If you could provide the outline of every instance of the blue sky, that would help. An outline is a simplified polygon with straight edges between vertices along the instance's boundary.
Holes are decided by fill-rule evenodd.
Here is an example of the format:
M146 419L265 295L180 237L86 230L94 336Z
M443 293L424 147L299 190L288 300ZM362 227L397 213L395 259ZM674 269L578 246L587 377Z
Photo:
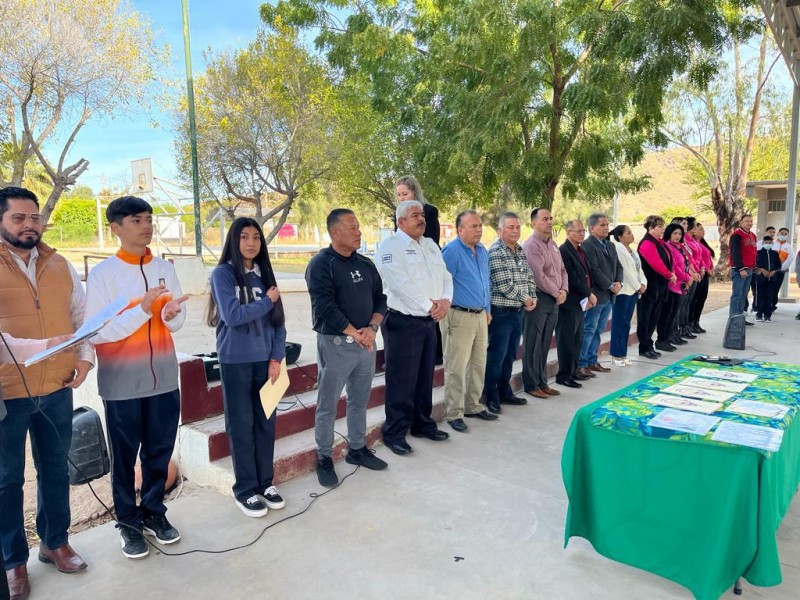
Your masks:
M79 134L69 156L70 163L82 157L91 162L88 170L78 182L99 191L103 176L109 186L120 187L130 183L130 161L142 158L152 158L154 175L166 179L173 179L176 173L172 154L171 143L174 136L169 116L160 112L156 105L116 119L93 120L85 125ZM204 70L203 51L211 46L215 52L228 47L242 47L254 37L260 25L258 10L264 0L189 0L190 27L193 72L196 76ZM181 91L185 90L185 78L181 0L132 0L134 8L148 16L159 41L171 46L172 74L182 84ZM160 124L153 129L152 122ZM49 153L55 155L55 148Z

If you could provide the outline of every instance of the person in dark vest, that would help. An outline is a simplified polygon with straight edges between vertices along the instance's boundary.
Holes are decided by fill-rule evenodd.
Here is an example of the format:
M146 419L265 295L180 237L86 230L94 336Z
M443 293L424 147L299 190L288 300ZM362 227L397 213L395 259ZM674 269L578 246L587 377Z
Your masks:
M671 255L662 238L664 231L665 222L663 217L652 215L647 217L643 225L646 231L638 246L638 252L641 259L643 271L647 280L647 287L637 306L637 336L639 344L639 355L651 359L658 359L662 354L655 350L653 336L660 318L662 309L667 296L667 287L669 283L674 283L677 279L672 270L672 264Z

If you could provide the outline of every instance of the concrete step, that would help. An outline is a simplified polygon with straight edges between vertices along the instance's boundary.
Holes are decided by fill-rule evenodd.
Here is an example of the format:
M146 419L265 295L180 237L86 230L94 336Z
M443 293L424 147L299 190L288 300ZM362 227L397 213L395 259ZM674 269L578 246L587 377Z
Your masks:
M233 473L223 415L219 415L181 426L180 457L181 472L190 480L201 485L209 486L223 493L230 494L233 481ZM275 482L280 483L314 470L317 462L316 445L314 437L314 414L316 403L316 390L285 397L282 403L295 403L278 415L274 462L275 466ZM385 418L383 403L385 388L384 374L378 373L374 378L367 414L367 446L372 447L382 441L380 430ZM444 418L443 366L435 369L432 417L441 424ZM345 402L342 396L337 411L336 431L346 436ZM521 370L523 365L518 359L513 366L511 384L513 390L522 390ZM346 441L336 435L333 458L335 462L342 461L346 451ZM555 349L551 349L548 358L548 377L554 377L559 367ZM608 351L610 334L606 331L601 338L600 353L605 355ZM605 395L605 388L597 386L597 399ZM633 332L629 337L629 344L636 343L636 336ZM446 425L444 429L451 433ZM408 441L413 445L413 438Z

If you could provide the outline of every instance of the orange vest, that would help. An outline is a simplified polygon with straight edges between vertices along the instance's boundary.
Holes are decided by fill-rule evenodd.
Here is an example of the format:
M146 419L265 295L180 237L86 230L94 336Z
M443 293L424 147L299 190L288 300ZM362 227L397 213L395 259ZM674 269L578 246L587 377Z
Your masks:
M73 282L66 260L47 245L40 243L37 247L39 254L36 265L37 290L33 287L26 273L22 272L5 243L0 245L0 330L17 338L42 339L74 332L70 311L70 300L73 290ZM21 366L31 395L36 396L46 395L63 388L65 382L72 378L76 365L75 350L66 350L49 359L28 367ZM0 383L5 399L16 399L28 397L26 390L14 363L0 366Z

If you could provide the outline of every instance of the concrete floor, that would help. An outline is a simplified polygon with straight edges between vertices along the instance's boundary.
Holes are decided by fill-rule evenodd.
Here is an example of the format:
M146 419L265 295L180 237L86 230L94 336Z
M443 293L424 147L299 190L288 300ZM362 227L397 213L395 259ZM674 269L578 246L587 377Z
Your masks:
M567 503L559 466L563 440L576 409L663 366L644 360L602 375L577 391L567 390L556 399L540 400L530 397L527 407L506 407L498 422L470 422L469 434L451 433L451 439L443 444L409 438L416 452L410 457L396 457L380 445L376 453L390 464L384 472L357 471L338 488L319 498L304 514L271 529L251 547L219 555L196 553L174 558L154 553L142 561L125 560L119 549L118 536L111 523L73 536L72 543L90 565L85 573L65 576L33 559L28 563L34 598L138 600L142 598L202 599L268 597L288 599L390 598L525 599L689 599L692 594L677 584L599 556L585 540L575 538L563 549L564 522ZM306 509L314 495L323 491L313 473L282 485L288 506L261 519L247 519L227 496L188 485L170 508L169 517L182 533L183 539L167 551L217 550L253 541L268 526ZM726 354L751 357L763 350L777 353L763 360L799 364L800 322L794 320L795 308L783 305L770 323L748 328L748 350ZM756 588L745 583L745 598L797 600L800 587L800 503L795 500L778 533L784 583L774 588ZM727 314L723 309L703 317L709 333L662 360L664 364L693 352L721 353L721 334ZM344 463L336 466L340 479L354 468Z

